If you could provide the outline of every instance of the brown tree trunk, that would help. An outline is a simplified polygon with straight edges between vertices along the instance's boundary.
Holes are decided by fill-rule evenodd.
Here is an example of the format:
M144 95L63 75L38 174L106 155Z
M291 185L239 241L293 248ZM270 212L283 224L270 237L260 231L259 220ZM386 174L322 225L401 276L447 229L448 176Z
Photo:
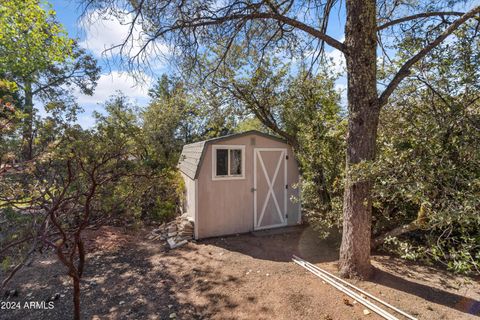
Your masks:
M25 97L24 106L24 111L26 115L24 120L23 135L22 156L23 160L31 160L33 157L33 97L32 86L29 81L25 81L24 90Z
M83 276L83 272L85 264L85 249L83 241L80 239L77 240L78 256L79 258L77 270L78 270L78 274L80 278Z
M363 161L372 161L375 157L375 147L379 113L379 106L376 85L376 4L375 0L346 0L347 19L345 33L346 58L348 78L348 107L349 113L346 164L346 182L344 194L343 221L343 234L340 252L340 273L345 277L369 278L372 270L370 262L371 220L371 194L372 182L367 180L353 181L351 170L359 163Z
M80 312L80 278L77 276L73 276L72 279L73 279L74 289L73 295L74 305L74 318L75 320L79 320L81 319Z

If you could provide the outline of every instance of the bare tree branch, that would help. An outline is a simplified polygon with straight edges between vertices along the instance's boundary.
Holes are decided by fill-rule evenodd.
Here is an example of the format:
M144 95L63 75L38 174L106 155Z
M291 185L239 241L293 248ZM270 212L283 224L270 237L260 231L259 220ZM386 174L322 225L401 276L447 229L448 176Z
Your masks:
M162 36L170 32L182 29L194 29L200 27L220 25L230 21L241 20L253 20L268 19L275 20L303 31L323 41L334 48L342 52L345 52L345 48L343 43L333 38L311 26L298 20L279 14L272 12L255 12L248 14L237 14L227 15L220 17L205 17L184 21L177 20L175 24L167 28L159 30L155 35L154 39ZM142 49L146 49L149 43L148 41L146 42Z
M403 79L409 75L410 75L410 70L413 65L419 61L424 57L432 50L436 47L444 40L455 31L465 22L479 13L480 13L480 6L477 6L456 20L433 41L427 45L410 59L404 63L404 65L400 68L379 98L379 108L386 104L389 98L394 91Z
M34 235L32 244L30 249L27 253L23 260L18 264L17 264L7 277L2 281L0 288L3 289L5 286L13 277L19 270L23 268L23 267L29 260L31 256L34 252L37 246L37 236L35 236Z
M453 11L443 12L437 11L439 12L429 12L421 13L396 19L387 22L378 26L376 30L380 31L400 23L406 22L417 19L437 16L441 17L450 16L461 16L465 14L464 12L459 12Z

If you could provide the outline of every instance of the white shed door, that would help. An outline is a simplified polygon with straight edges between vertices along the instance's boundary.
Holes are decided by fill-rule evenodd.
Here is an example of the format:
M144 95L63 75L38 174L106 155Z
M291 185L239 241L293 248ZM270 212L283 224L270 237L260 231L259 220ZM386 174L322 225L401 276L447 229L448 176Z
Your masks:
M287 163L286 159L287 153L287 149L269 148L254 148L254 229L257 230L285 226L287 223Z

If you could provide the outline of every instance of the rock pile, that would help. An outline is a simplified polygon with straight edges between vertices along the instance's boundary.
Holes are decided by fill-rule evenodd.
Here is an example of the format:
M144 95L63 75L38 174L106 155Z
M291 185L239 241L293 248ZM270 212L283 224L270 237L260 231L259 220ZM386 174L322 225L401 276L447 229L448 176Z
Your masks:
M153 230L147 239L152 240L159 240L166 241L171 249L181 246L185 244L189 241L193 239L194 231L194 222L190 220L185 216L179 216L174 220L170 222L162 224L157 228Z

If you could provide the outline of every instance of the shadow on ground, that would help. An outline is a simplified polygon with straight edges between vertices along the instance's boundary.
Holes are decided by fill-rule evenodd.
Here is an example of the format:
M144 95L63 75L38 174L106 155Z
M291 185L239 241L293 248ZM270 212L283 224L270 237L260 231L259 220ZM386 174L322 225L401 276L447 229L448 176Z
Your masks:
M168 250L160 242L149 242L139 238L129 238L120 231L116 232L112 246L102 249L92 249L88 256L82 289L82 319L206 319L217 318L226 319L247 318L268 319L274 315L280 319L311 318L327 312L336 319L361 318L363 309L355 310L342 304L342 295L295 265L290 263L293 253L334 273L341 237L333 236L327 240L320 240L312 229L303 227L291 229L286 232L268 232L210 239L189 244L174 250ZM373 259L378 267L373 279L358 284L372 289L373 294L384 292L384 298L410 310L425 309L431 304L444 306L437 311L419 310L419 318L446 319L469 314L479 316L480 303L477 299L461 296L451 285L456 278L449 273L391 258L377 256ZM70 280L54 255L41 257L30 267L25 268L7 289L17 289L20 294L11 301L44 301L58 293L61 297L54 301L55 308L44 310L0 310L0 319L47 319L52 320L72 318L72 302ZM105 246L105 236L98 241ZM432 281L433 274L440 280Z
M318 264L338 261L338 255L341 239L340 235L336 234L325 240L321 240L310 227L297 227L292 229L288 229L283 234L281 229L274 232L264 232L219 238L206 239L203 243L218 246L226 250L233 251L259 259L283 262L290 262L293 254L313 263ZM415 264L397 259L390 260L382 259L380 263L384 264L386 270L376 269L374 275L369 282L377 284L418 297L427 301L445 306L470 315L480 316L480 301L431 286L404 278L409 276L413 277L413 273L409 270L417 268L419 269L414 278L418 279L418 274L423 274L423 281L428 281L431 276L431 272L441 274L440 285L448 289L456 289L449 284L454 280L455 276L448 272Z
M207 319L220 311L233 310L239 306L225 294L220 294L218 288L225 287L224 291L233 290L242 281L236 277L222 274L209 265L195 264L195 260L211 259L191 245L176 250L170 251L157 244L145 245L125 245L112 252L98 252L88 256L85 272L82 283L82 319L168 319L173 317L183 319ZM73 319L73 307L70 282L62 265L57 262L55 256L42 257L30 267L25 268L19 276L9 284L7 290L17 289L18 297L9 298L9 302L21 302L22 308L17 310L1 310L0 319L10 320L21 319ZM54 303L54 309L34 310L23 308L24 303L28 301L45 301L57 293L61 296ZM204 301L200 304L190 303L186 293L191 290L200 292ZM193 258L184 257L189 255Z
M436 304L440 304L464 313L480 317L480 301L453 293L430 286L407 280L392 273L390 273L377 269L373 278L371 281L393 289L411 294Z
M230 251L234 251L257 259L281 262L292 262L292 255L297 255L313 263L332 262L338 260L338 255L340 244L340 236L335 234L324 240L320 239L317 233L309 227L300 226L273 230L269 230L227 237L206 239L199 244L214 245Z

